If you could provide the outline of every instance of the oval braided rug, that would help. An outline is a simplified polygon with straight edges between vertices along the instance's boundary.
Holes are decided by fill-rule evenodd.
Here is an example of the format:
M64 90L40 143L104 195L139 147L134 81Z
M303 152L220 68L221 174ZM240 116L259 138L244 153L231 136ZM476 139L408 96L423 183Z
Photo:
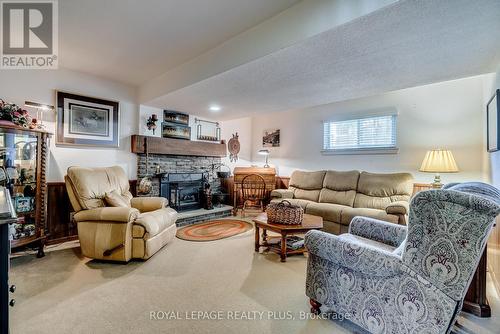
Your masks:
M233 219L221 219L219 220L214 220L203 223L190 225L177 230L176 236L181 239L191 241L211 241L226 238L243 233L253 228L253 225L245 221Z

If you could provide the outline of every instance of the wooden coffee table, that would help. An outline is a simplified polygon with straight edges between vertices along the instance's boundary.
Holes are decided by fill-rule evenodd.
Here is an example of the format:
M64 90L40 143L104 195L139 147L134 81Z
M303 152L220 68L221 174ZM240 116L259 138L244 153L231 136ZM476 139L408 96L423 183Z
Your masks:
M281 224L267 223L267 214L263 213L252 220L255 224L255 251L259 253L260 247L266 247L270 250L277 253L281 256L281 262L286 262L287 255L294 254L302 254L307 251L305 247L295 250L287 249L286 244L286 240L287 236L305 233L310 230L319 229L323 229L323 221L322 217L304 214L303 222L299 225ZM281 246L270 244L268 243L269 237L267 234L267 230L280 234L281 242ZM260 229L263 230L262 236L263 242L260 242Z

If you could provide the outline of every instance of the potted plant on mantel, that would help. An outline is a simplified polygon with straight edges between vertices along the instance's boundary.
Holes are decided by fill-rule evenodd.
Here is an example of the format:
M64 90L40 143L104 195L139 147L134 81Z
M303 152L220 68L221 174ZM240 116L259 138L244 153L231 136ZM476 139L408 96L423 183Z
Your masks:
M27 110L23 109L17 105L12 103L8 103L1 99L0 100L0 126L13 126L13 125L21 127L28 129L32 129L36 128L37 121L36 119L32 119Z

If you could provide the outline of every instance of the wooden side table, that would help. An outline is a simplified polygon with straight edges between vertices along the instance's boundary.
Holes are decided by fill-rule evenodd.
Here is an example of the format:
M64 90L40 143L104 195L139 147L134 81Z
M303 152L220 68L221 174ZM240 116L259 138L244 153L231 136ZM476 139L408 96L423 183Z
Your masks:
M266 247L270 250L280 255L281 259L281 262L286 262L287 255L296 254L302 254L308 251L303 247L296 250L291 250L286 247L286 237L289 236L305 233L310 230L319 229L323 229L323 221L322 217L305 214L302 224L298 225L282 224L272 224L267 222L267 213L263 213L252 220L255 224L255 251L259 253L260 247ZM280 234L281 242L280 248L279 246L268 243L267 230ZM263 243L260 242L260 229L263 229Z
M414 183L413 186L413 195L421 191L427 190L434 189L436 188L433 188L432 184L420 183Z
M276 172L275 168L251 167L235 167L234 171L233 198L233 214L237 216L238 210L242 205L241 196L241 183L244 177L248 175L255 174L259 175L263 177L266 185L266 189L267 197L270 192L275 189L276 185Z

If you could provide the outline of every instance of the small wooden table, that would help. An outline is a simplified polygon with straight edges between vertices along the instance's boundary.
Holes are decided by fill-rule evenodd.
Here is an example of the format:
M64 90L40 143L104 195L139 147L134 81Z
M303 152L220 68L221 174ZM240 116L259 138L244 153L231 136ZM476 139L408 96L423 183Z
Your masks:
M305 214L302 224L298 225L280 224L272 224L267 222L267 217L266 213L262 213L253 220L255 224L255 251L259 253L260 247L268 247L268 249L279 254L281 258L281 262L286 262L287 255L292 254L302 254L307 251L305 247L295 250L286 249L286 240L287 236L305 233L310 230L323 228L323 221L322 217ZM277 233L281 235L281 247L274 245L268 243L267 230ZM260 243L260 229L263 229L263 243Z

